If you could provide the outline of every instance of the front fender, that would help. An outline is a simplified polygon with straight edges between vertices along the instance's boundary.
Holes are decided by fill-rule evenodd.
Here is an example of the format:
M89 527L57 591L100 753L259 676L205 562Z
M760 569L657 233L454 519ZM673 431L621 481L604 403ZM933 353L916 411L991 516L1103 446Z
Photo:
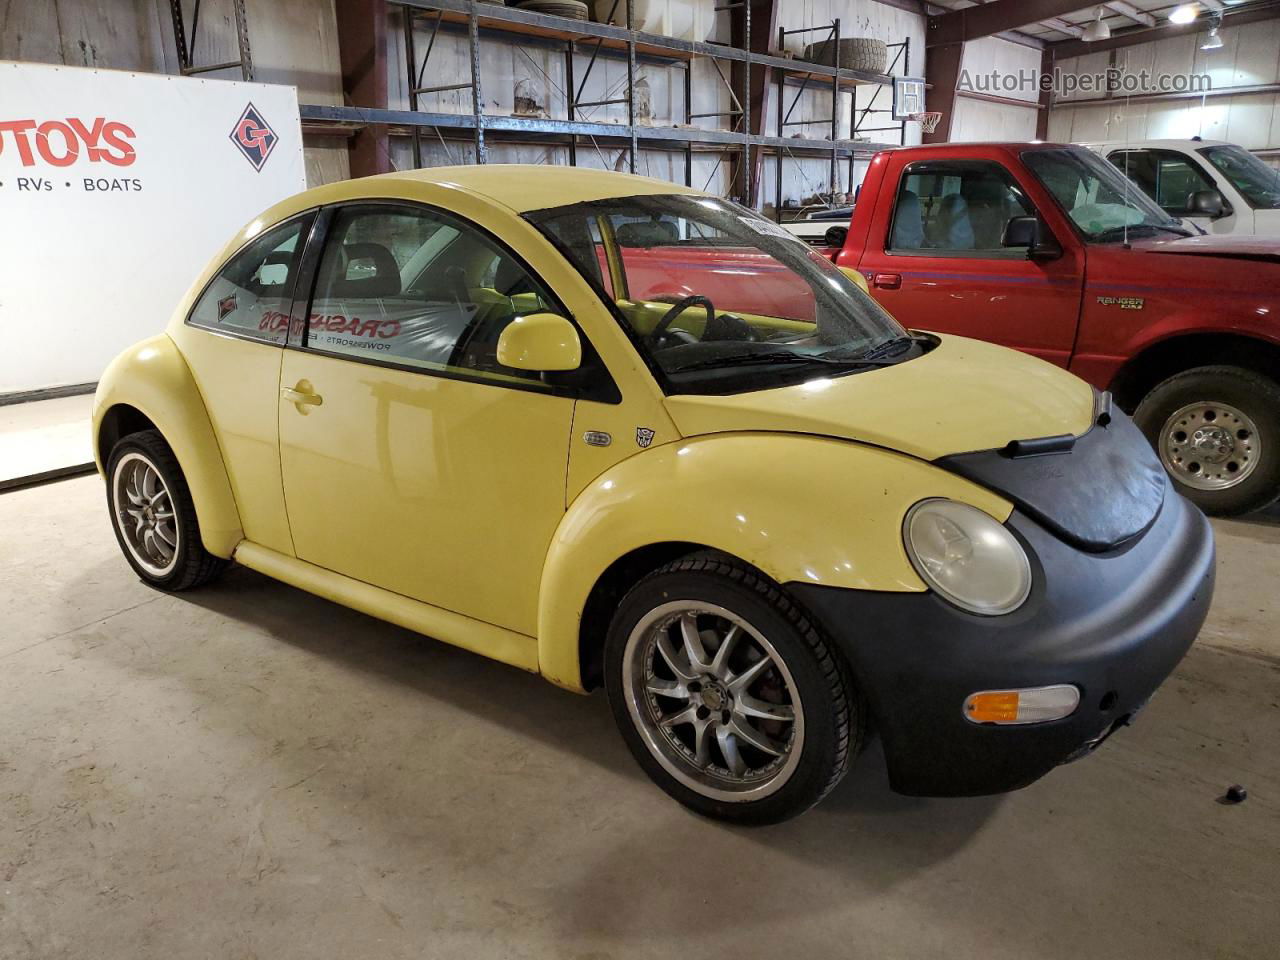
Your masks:
M105 462L100 440L104 418L115 407L123 405L137 409L155 425L174 452L190 489L205 549L217 556L229 558L244 534L220 450L202 398L187 365L173 341L164 333L134 345L115 358L101 377L94 400L92 419L95 458L100 474L105 475Z
M691 542L728 553L760 569L778 583L795 582L872 591L923 592L926 588L912 567L902 543L901 524L908 509L922 498L947 497L971 503L1003 522L1011 514L1012 504L984 489L921 460L876 447L822 437L771 433L726 433L673 442L625 460L592 481L571 504L552 541L540 586L538 632L540 672L555 684L580 691L579 625L588 597L599 578L614 562L640 547L669 542Z

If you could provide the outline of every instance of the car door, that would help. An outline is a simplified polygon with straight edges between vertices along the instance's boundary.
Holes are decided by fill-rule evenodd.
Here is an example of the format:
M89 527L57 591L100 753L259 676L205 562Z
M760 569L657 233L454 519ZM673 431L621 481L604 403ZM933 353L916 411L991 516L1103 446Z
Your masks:
M342 206L325 213L323 252L316 265L312 303L283 362L279 407L281 465L289 522L299 559L430 604L532 636L535 631L538 583L549 541L564 511L567 459L575 399L537 374L504 368L496 360L497 336L517 315L547 310L568 313L512 253L469 221L417 204L380 203Z
M1180 151L1169 149L1147 149L1112 150L1106 158L1123 172L1170 215L1189 220L1207 232L1217 234L1249 232L1245 218L1252 216L1247 209L1239 209L1228 199L1230 192L1198 160ZM1204 190L1217 190L1226 205L1225 215L1214 219L1193 213L1188 202L1192 194Z
M1083 263L1073 246L1064 245L1063 255L1051 260L1029 259L1027 249L1003 247L1003 233L1010 219L1038 214L1027 192L1004 165L994 160L968 159L910 163L885 175L897 184L891 205L876 210L859 268L868 279L872 295L901 322L910 327L981 338L1032 353L1064 367L1068 364L1076 331L1083 277Z
M278 448L279 375L287 327L304 247L315 212L307 212L257 235L227 261L204 288L183 325L171 333L187 363L203 399L222 454L246 539L286 554L293 550L285 514Z

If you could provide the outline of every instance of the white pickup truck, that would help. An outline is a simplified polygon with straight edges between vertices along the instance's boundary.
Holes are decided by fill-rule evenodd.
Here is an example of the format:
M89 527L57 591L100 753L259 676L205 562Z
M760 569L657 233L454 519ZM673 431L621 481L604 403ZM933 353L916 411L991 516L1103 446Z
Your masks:
M1165 139L1127 142L1102 142L1081 144L1107 158L1171 215L1190 220L1210 234L1280 236L1280 169L1273 168L1239 145L1196 137L1189 139Z

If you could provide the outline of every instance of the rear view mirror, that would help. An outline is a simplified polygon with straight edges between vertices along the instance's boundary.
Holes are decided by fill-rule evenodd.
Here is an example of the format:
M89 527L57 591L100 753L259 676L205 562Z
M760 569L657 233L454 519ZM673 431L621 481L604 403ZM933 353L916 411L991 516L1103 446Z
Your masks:
M1228 214L1224 198L1217 189L1206 189L1193 192L1188 198L1187 207L1190 216L1205 216L1215 220Z
M1001 245L1006 248L1026 248L1029 259L1053 259L1062 255L1062 250L1056 239L1044 226L1038 217L1034 216L1013 217L1007 222Z
M497 342L496 359L501 365L514 369L538 372L569 371L578 369L582 362L582 345L577 330L568 319L553 313L535 313L514 319L502 332Z

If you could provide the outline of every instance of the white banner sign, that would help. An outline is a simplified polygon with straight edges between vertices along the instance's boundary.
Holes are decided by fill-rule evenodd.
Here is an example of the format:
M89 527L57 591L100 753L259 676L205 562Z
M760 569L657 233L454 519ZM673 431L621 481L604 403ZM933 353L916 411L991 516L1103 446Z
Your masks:
M179 299L210 259L245 224L271 204L306 187L296 91L294 87L0 62L0 394L96 381L110 359L131 342L162 331Z

